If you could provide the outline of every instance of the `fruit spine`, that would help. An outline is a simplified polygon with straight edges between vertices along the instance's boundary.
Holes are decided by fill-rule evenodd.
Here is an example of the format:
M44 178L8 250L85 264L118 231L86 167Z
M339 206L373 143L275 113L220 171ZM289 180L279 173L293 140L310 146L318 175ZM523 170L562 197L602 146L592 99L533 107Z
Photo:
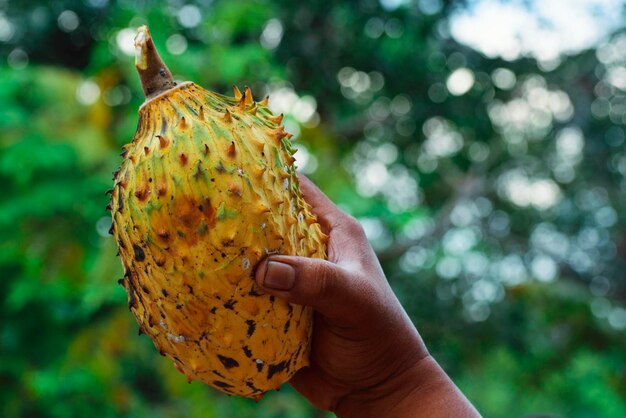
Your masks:
M268 99L256 103L249 88L242 93L235 87L235 98L226 97L206 90L191 82L176 84L156 51L148 29L141 26L135 41L137 68L147 100L140 108L138 128L132 142L124 147L122 166L115 174L110 205L113 221L112 232L117 241L125 275L120 281L127 291L129 307L138 321L140 333L148 334L162 355L170 356L177 368L191 380L200 380L226 393L258 398L266 391L277 388L308 362L312 317L310 308L290 304L261 292L252 278L255 265L270 253L326 258L325 237L299 190L290 138L281 125L282 115L274 116L267 107Z

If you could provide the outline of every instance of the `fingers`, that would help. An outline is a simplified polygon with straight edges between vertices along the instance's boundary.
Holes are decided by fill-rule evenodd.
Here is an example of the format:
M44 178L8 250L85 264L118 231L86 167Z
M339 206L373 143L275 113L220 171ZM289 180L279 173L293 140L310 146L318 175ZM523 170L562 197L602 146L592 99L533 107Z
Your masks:
M258 266L255 277L257 284L267 292L295 304L311 306L323 316L344 321L349 321L362 313L361 308L366 305L365 300L371 296L371 292L363 292L364 283L353 274L340 266L324 260L293 256L286 256L278 255L269 257Z
M340 264L343 264L350 260L360 260L366 262L371 262L375 257L362 227L358 220L342 211L311 181L305 176L299 174L300 187L305 199L312 207L312 211L317 216L322 228L330 237L328 244L328 255L330 260Z
M320 223L325 229L330 230L341 223L342 219L349 217L335 205L314 183L305 176L301 174L298 174L299 184L305 200L312 208L313 213L317 216Z

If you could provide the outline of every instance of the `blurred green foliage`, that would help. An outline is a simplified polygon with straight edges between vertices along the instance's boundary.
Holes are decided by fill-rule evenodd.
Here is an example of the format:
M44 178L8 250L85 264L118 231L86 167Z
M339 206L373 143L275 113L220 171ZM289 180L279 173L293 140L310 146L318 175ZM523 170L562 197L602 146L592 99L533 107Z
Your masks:
M190 384L141 336L126 306L126 294L115 282L122 274L104 207L121 146L131 139L136 125L136 111L143 99L133 65L132 28L148 22L159 47L175 75L226 94L232 84L251 85L257 99L269 94L274 110L286 113L286 126L297 138L299 165L338 203L361 220L393 286L435 356L485 416L626 417L626 279L626 207L625 92L618 76L626 61L620 54L625 38L619 32L594 49L566 57L550 69L530 58L508 61L486 57L454 41L445 28L452 13L465 2L406 2L400 7L385 7L373 0L329 2L171 0L163 3L100 0L0 2L0 417L319 417L327 415L315 410L288 386L258 402L225 396L196 382Z

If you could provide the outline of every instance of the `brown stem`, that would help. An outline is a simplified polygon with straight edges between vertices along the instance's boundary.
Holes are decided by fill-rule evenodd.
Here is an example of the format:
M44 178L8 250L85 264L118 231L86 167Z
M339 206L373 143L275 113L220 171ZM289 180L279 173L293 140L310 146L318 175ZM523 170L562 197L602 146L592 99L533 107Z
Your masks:
M144 25L137 29L137 34L135 38L135 63L146 99L150 99L176 86L176 82L174 80L171 73L159 55L154 44L148 28Z

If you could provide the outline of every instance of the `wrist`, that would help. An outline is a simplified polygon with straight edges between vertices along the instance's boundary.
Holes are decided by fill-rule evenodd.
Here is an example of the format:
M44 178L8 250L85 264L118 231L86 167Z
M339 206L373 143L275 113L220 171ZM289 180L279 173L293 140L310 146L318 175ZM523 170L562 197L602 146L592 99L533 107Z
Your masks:
M398 417L396 418L413 417L481 417L436 362L432 356L426 355L407 368L376 387L346 396L336 405L335 413L340 418Z

